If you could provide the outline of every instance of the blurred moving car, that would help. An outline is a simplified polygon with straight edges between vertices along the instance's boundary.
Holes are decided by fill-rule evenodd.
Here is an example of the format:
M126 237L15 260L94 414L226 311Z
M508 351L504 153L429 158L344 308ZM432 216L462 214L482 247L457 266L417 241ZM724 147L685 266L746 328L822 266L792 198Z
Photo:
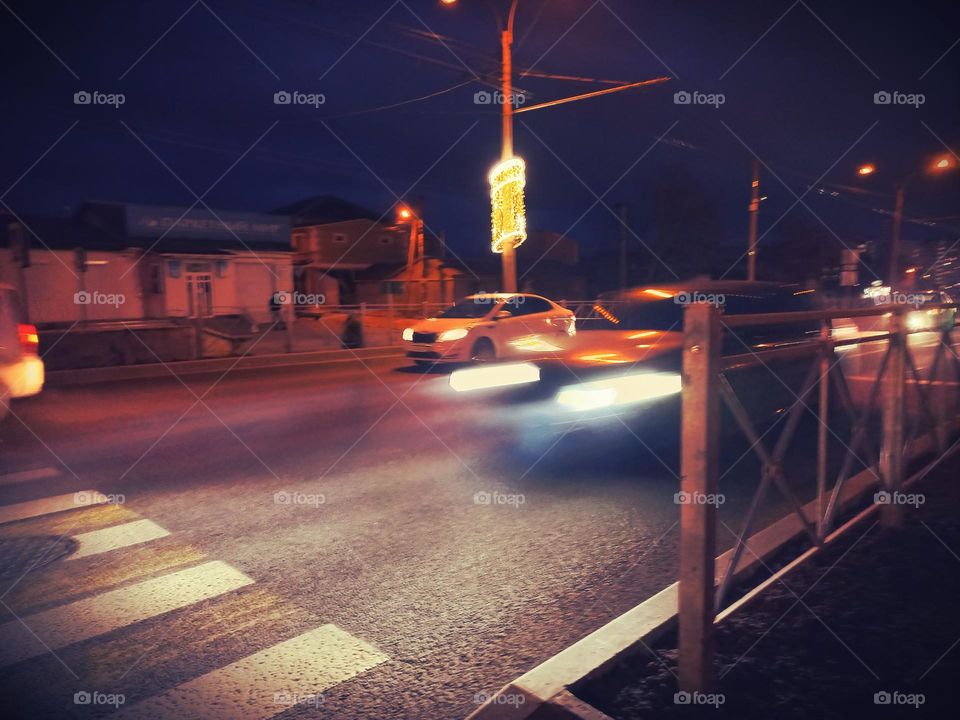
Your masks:
M460 392L482 391L490 399L501 402L505 412L498 421L512 422L520 435L549 435L558 429L564 431L623 427L624 421L640 420L642 431L659 431L676 438L678 429L684 308L691 303L714 303L722 316L817 310L815 292L782 283L707 280L636 288L603 295L577 319L577 334L555 340L558 350L530 354L527 361L458 370L450 378L450 387ZM819 323L806 321L739 328L723 332L722 355L738 360L726 376L751 417L770 420L794 403L810 364L810 356L790 361L757 361L756 352L802 343L819 335Z
M15 289L9 285L0 283L0 418L7 414L9 400L38 394L44 385L44 365L38 354L38 336L36 327L23 322L22 306Z
M527 293L483 293L468 296L436 317L426 319L402 331L407 356L419 364L474 362L481 363L524 356L531 352L559 350L558 339L574 335L576 331L575 313L541 296Z

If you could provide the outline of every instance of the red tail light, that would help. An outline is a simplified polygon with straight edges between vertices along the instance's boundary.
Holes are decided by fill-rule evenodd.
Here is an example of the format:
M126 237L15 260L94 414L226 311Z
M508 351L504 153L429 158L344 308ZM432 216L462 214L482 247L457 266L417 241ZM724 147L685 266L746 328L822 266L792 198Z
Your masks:
M19 340L22 352L25 354L37 354L39 344L39 340L36 326L28 324L18 324L18 330Z

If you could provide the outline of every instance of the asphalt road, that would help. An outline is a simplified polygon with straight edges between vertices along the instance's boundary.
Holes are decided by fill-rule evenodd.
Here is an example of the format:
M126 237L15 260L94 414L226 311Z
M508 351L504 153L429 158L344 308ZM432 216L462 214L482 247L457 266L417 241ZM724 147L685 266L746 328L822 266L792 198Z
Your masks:
M206 717L459 718L474 710L479 699L671 583L676 578L677 519L675 461L670 452L653 457L625 432L601 448L593 438L565 437L544 457L516 451L502 407L451 392L446 375L413 371L398 357L360 365L348 363L51 389L19 405L0 428L0 502L3 506L90 489L122 498L122 504L80 508L0 526L0 541L15 536L81 537L81 548L111 541L103 529L131 521L169 534L3 577L1 640L36 634L44 643L34 654L5 661L0 686L5 705L22 717L90 717L113 709L102 703L74 704L75 692L121 694L130 717L186 717L201 702ZM725 481L721 519L741 514L756 483L756 461L748 455ZM235 709L250 685L286 694L266 709ZM132 618L117 610L116 588L129 588L143 614ZM311 667L301 648L329 644L331 657L321 670ZM169 588L162 577L197 566L199 577L177 575ZM776 497L763 513L768 519L783 513ZM726 448L734 459L747 449L730 440Z

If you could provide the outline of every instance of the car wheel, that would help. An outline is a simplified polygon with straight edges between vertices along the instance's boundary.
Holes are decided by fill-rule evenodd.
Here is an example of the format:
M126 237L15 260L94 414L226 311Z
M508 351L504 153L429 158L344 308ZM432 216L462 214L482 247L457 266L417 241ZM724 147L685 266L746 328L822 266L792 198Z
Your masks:
M489 339L484 338L477 341L474 345L471 352L471 360L476 363L488 363L496 360L496 355L494 347L492 343Z

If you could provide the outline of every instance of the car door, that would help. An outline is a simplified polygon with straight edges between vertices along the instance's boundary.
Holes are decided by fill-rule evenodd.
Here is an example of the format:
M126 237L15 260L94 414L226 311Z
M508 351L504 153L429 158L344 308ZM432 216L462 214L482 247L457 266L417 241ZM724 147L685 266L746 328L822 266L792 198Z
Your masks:
M516 338L534 335L540 337L554 335L557 331L557 326L553 324L554 308L552 304L545 299L531 296L523 296L516 298L516 302L508 306L514 316L509 320L511 337Z

